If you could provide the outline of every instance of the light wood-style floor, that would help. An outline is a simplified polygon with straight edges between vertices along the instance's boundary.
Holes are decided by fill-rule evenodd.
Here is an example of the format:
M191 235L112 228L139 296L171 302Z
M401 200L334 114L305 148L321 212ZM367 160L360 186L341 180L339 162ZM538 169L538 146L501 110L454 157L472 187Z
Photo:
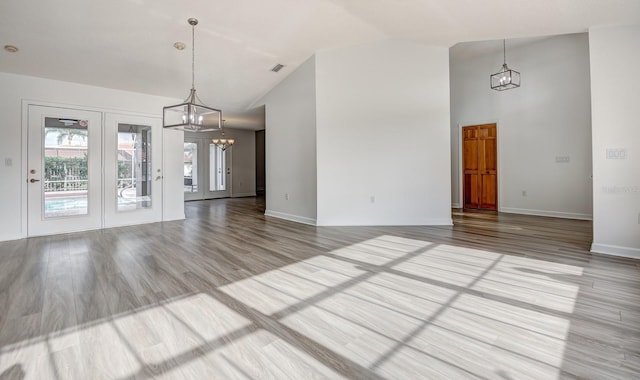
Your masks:
M247 198L186 203L188 220L29 239L0 243L0 379L313 379L480 379L640 379L640 261L589 255L591 222L513 215L454 211L455 227L369 227L321 228L265 217L262 199Z

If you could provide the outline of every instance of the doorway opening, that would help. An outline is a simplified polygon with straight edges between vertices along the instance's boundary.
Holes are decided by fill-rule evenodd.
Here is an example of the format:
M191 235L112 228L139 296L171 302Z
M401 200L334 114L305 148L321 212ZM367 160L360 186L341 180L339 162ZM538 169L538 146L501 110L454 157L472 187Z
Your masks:
M232 147L225 149L212 143L210 138L189 137L185 136L184 145L184 180L183 185L185 201L210 199L231 197L231 174Z

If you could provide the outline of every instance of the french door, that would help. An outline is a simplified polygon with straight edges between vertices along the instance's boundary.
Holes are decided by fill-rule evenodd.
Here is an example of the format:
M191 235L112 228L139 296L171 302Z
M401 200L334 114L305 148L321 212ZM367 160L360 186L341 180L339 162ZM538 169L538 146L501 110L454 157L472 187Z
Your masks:
M110 227L144 223L162 220L162 184L163 178L161 164L162 129L159 119L108 113L105 117L105 124L104 145L105 149L104 174L105 178L104 195L104 221L105 227Z
M162 219L162 132L159 119L135 116L34 105L28 105L27 141L27 236L33 236L54 234L157 221Z
M102 141L101 130L102 114L98 112L30 105L28 109L27 208L27 220L28 236L52 234L100 228L102 224L102 175L101 171Z
M184 194L185 200L196 200L229 197L231 193L231 147L225 150L213 144L210 138L205 138L185 137L184 146Z

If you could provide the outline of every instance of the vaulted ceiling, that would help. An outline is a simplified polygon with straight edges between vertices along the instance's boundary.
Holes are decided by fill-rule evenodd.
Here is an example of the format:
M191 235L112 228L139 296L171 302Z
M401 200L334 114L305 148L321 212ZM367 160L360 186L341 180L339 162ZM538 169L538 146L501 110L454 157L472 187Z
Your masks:
M19 53L0 52L0 71L41 77L185 99L191 82L191 29L186 20L192 16L201 21L196 28L196 87L203 101L212 106L220 107L233 118L228 126L255 127L255 111L250 111L256 101L316 51L386 39L400 39L448 47L460 42L584 32L591 26L640 23L640 0L277 0L108 0L63 0L49 1L1 0L0 5L0 47L9 44L19 47ZM179 52L172 45L179 41L186 43L188 48ZM278 73L269 71L277 62L286 66Z

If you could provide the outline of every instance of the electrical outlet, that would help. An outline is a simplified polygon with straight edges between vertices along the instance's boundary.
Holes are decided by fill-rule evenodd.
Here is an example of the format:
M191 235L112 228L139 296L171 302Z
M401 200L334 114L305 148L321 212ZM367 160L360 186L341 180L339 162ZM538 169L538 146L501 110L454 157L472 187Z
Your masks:
M7 167L11 167L13 163L12 158L5 158L5 166Z
M527 191L526 190L522 190L522 196L525 197L527 196Z
M289 200L289 194L287 193L285 193L285 200Z
M375 196L371 195L373 196L370 196L370 201L371 203L375 203Z

